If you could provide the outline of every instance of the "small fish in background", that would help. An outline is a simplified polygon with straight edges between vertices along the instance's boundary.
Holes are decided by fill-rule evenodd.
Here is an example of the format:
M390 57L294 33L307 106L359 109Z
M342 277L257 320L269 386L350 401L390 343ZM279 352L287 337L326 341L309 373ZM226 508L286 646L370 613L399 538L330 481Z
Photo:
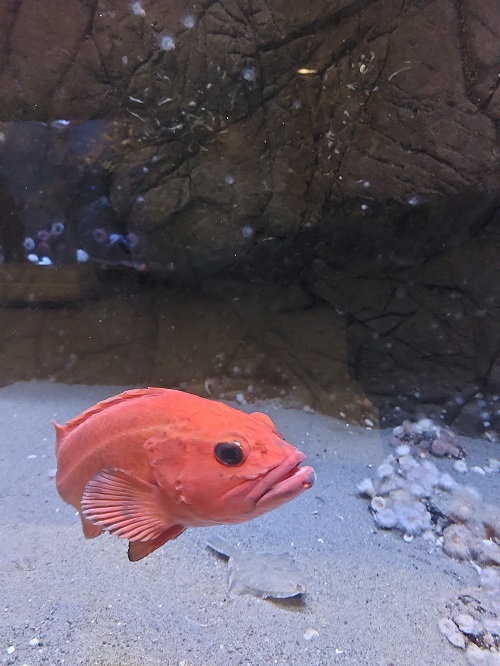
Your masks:
M239 595L250 594L260 598L270 598L283 599L300 595L306 592L306 587L303 581L303 576L290 553L277 554L261 552L254 553L244 552L219 535L214 535L208 539L207 544L211 549L224 556L228 557L228 568L230 573L229 584L229 590Z
M186 528L244 522L279 507L313 485L316 474L311 466L300 467L306 456L283 439L268 416L259 412L248 414L224 404L180 391L160 388L146 388L127 391L98 403L64 425L54 424L56 430L57 490L64 501L78 509L86 538L95 538L105 530L129 541L128 557L132 561L140 560L167 542L179 536Z

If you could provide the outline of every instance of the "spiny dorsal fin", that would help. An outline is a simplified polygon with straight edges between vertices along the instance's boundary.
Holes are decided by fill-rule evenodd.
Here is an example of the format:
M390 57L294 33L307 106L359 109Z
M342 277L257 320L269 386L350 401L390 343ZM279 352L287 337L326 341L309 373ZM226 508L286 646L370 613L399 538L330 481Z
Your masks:
M128 400L159 395L164 392L168 392L169 389L150 387L129 390L101 401L86 410L79 415L68 421L64 426L57 424L53 421L55 427L58 440L64 435L76 428L89 418L109 408L122 403Z

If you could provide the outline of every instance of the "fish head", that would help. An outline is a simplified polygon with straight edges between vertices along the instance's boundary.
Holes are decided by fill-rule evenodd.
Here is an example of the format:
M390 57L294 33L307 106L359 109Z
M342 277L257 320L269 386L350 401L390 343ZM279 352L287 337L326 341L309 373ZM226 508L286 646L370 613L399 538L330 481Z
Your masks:
M313 485L316 476L312 467L299 465L305 460L305 455L282 438L269 417L260 413L247 414L236 412L240 416L231 418L229 428L227 419L214 419L196 432L185 433L177 438L175 446L162 447L159 441L156 453L150 449L148 456L158 484L179 507L186 525L201 525L224 524L244 522L274 509L294 498Z

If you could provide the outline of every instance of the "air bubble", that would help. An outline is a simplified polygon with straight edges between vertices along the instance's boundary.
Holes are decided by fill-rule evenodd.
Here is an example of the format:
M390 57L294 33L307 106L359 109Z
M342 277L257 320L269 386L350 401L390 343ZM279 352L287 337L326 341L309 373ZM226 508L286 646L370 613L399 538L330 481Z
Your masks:
M194 16L190 15L187 15L182 18L182 23L184 27L189 29L194 27L196 25L196 21Z
M52 224L51 229L51 233L55 235L60 235L64 232L65 227L64 223L60 221L57 221Z
M175 49L175 40L173 36L169 35L164 35L160 38L159 45L161 50L169 51Z
M76 249L76 259L78 263L85 263L89 260L89 256L87 252L81 248Z
M255 67L249 66L250 67L245 67L242 71L242 76L246 81L253 82L257 79L257 71Z
M131 13L138 16L145 17L146 13L142 6L142 4L140 1L136 1L131 4L130 7Z

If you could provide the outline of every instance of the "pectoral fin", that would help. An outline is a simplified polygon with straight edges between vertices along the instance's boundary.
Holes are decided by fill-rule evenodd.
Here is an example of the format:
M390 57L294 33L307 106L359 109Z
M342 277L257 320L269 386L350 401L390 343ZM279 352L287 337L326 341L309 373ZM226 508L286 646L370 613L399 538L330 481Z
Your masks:
M161 490L156 486L139 479L133 475L118 469L102 470L92 477L86 485L81 502L81 513L83 517L95 525L107 530L112 534L136 542L147 542L156 540L172 527L172 522L166 513L162 500Z
M158 537L149 541L129 541L128 555L129 561L137 561L145 557L163 545L168 541L177 538L186 528L181 525L174 525Z
M83 531L84 535L87 539L91 539L95 538L101 534L104 528L98 526L94 524L83 515L80 512L80 517Z

